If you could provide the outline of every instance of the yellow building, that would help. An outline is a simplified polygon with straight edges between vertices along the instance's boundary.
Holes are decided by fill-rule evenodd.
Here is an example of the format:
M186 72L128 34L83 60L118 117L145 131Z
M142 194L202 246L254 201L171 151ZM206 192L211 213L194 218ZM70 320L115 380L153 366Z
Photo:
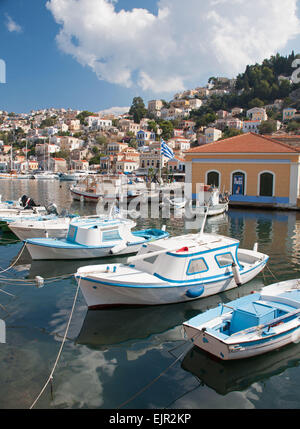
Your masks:
M297 207L299 192L300 168L300 148L290 146L268 137L250 133L234 137L209 144L193 148L185 153L187 191L193 199L196 199L199 187L196 185L202 183L218 186L221 192L228 191L231 195L229 201L233 204L293 208Z

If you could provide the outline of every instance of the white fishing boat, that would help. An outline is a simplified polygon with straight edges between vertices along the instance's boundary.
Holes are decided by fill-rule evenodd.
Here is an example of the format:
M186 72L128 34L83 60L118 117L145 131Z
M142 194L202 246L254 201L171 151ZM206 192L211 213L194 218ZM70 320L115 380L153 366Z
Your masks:
M188 202L186 198L182 197L181 199L180 197L168 198L166 197L160 205L162 207L168 207L171 209L177 210L180 209L184 209Z
M39 260L62 259L68 260L73 259L88 259L105 257L117 254L121 255L135 253L139 250L141 246L151 241L155 241L166 237L170 234L162 230L154 229L148 229L140 231L130 231L136 225L132 220L120 218L108 218L104 219L76 219L70 223L66 239L42 238L28 239L24 242L33 260Z
M8 227L20 240L24 241L31 238L65 238L67 235L70 223L75 220L88 221L99 220L103 220L107 219L107 215L92 215L88 216L80 217L76 215L72 215L64 216L60 215L60 216L54 219L42 220L33 220L35 219L27 220L21 220L23 221L9 223Z
M41 180L51 180L58 179L58 175L56 173L49 171L42 171L44 172L40 172L33 175L34 179Z
M234 239L214 234L205 234L202 230L199 234L190 234L166 239L143 246L137 256L129 258L126 264L111 264L106 267L99 265L84 267L80 268L75 275L89 308L122 305L155 305L185 302L209 296L234 288L251 280L262 271L268 261L268 256L255 250L239 249L239 241Z
M62 238L66 237L68 231L69 225L72 220L72 217L63 217L57 218L44 220L24 219L20 221L16 221L8 224L9 229L22 241L31 238L40 238L45 237L58 238Z
M223 360L234 360L247 358L269 352L291 343L298 343L300 339L300 279L296 279L273 284L263 288L260 292L256 292L210 310L195 317L183 324L186 333L196 346Z
M87 176L90 173L87 171L69 171L65 173L61 173L59 176L59 180L64 181L77 181Z
M206 185L202 185L202 188L199 194L197 202L195 207L192 207L192 212L196 217L198 216L202 217L206 215L211 217L212 216L216 216L224 213L228 211L229 204L229 200L224 196L220 195L219 189Z

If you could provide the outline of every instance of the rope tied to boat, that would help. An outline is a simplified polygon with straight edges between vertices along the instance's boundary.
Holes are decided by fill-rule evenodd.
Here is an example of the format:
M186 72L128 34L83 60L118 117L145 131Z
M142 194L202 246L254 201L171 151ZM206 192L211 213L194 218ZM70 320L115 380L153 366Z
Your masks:
M77 299L80 286L80 277L79 279L72 306L69 318L67 324L65 332L59 351L52 369L50 374L46 382L38 395L32 404L29 409L32 409L36 404L42 395L49 383L51 384L51 397L53 401L53 379L54 373L58 364L67 336L74 311Z

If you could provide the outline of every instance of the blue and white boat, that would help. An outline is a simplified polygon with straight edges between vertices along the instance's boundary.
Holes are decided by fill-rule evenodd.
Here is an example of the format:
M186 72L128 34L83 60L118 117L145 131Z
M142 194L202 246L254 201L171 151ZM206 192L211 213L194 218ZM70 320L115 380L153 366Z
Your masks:
M239 241L234 239L214 234L206 234L202 232L198 234L190 234L161 240L142 246L137 256L128 258L127 264L111 264L107 266L89 266L80 268L75 275L89 308L125 305L155 305L186 302L209 296L234 288L251 280L262 271L268 261L268 256L255 250L239 249Z
M25 240L27 248L33 260L39 260L62 259L68 260L73 259L84 259L99 258L118 254L121 255L135 253L146 243L168 237L169 234L163 230L153 229L149 229L138 231L131 231L131 229L137 225L132 220L123 218L89 219L83 219L79 218L71 222L68 229L67 237L62 239L52 238L38 238Z
M252 357L277 349L291 343L298 343L300 339L300 279L296 279L273 284L263 288L260 292L256 292L226 304L220 304L217 308L209 310L183 323L185 332L195 345L222 360L234 360Z

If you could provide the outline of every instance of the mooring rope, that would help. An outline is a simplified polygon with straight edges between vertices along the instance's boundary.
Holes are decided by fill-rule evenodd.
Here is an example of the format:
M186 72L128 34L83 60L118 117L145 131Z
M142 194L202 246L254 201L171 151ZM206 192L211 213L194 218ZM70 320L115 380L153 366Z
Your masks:
M68 322L66 328L66 329L60 348L53 367L51 372L45 384L39 394L36 398L32 404L29 409L32 409L38 401L42 395L46 388L49 383L53 381L53 376L59 360L66 340L70 324L73 314L78 295L80 284L80 280L79 278L78 284L74 298L72 307ZM52 385L51 387L51 392L52 390Z
M127 400L125 401L119 406L116 408L118 409L122 408L133 400L145 391L152 385L156 382L171 368L188 352L186 350L180 354L175 360L156 377L150 382ZM187 340L186 343L187 343L193 340L202 334L202 332L195 334L192 338ZM194 347L193 341L188 351Z
M15 261L14 261L12 265L5 269L0 271L0 275L1 274L8 271L9 270L14 267L20 258L24 251L26 247L26 243L24 243L23 247L20 252L18 256Z

